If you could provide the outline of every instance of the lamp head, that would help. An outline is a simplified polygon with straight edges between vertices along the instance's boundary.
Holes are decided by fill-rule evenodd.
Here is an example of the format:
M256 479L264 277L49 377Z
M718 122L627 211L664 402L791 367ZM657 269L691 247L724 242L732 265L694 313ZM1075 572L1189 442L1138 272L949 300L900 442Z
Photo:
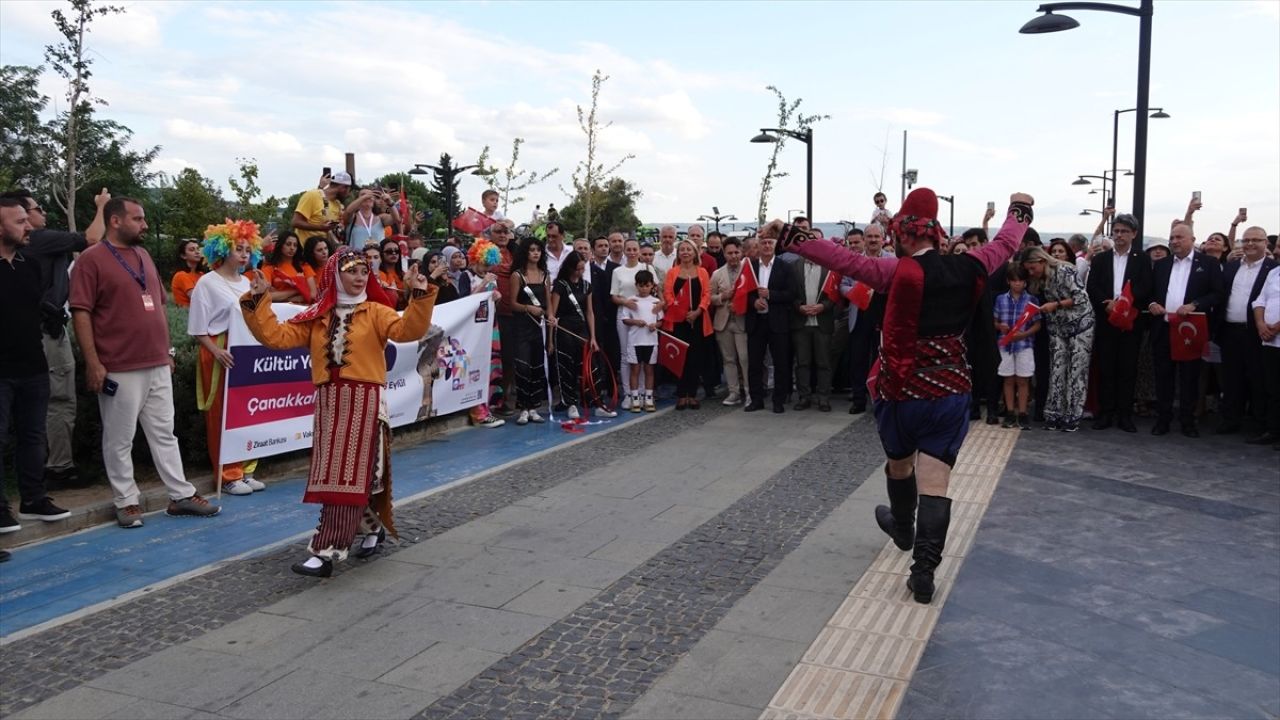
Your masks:
M1090 214L1089 210L1085 209L1078 214L1082 216L1086 216L1090 215Z
M776 143L779 139L775 136L769 134L762 130L760 134L752 138L750 142L755 143Z
M413 175L424 175L428 173L420 167L416 166L414 168L408 171L408 174Z
M1070 183L1074 186L1078 186L1091 185L1091 181L1083 177L1079 177L1077 180Z
M1056 15L1051 11L1046 11L1044 15L1035 18L1023 25L1019 32L1023 34L1042 34L1069 30L1079 27L1079 23L1073 18L1063 15Z
M1153 119L1167 119L1171 117L1170 115L1161 109L1160 109L1148 116Z

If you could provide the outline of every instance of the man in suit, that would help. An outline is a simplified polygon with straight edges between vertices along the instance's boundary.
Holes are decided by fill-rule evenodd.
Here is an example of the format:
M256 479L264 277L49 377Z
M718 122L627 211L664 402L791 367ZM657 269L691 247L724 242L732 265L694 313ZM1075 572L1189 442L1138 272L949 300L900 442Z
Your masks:
M772 402L773 412L782 414L791 383L790 312L794 295L788 265L775 257L776 238L759 239L759 258L750 260L759 286L757 290L748 293L748 308L746 316L746 327L748 338L748 386L752 401L743 409L750 413L764 408L764 358L766 350L770 353L774 369L774 384Z
M1262 422L1261 400L1265 395L1262 349L1251 304L1260 294L1268 273L1278 263L1268 256L1266 230L1255 226L1246 230L1242 239L1243 257L1228 263L1224 271L1223 284L1226 300L1219 305L1215 325L1216 339L1221 348L1224 391L1221 422L1216 434L1229 434L1240 431L1247 400L1252 399L1251 414L1255 420Z
M597 341L608 360L615 378L620 371L620 340L617 334L616 324L617 308L609 294L613 271L621 265L609 256L616 235L618 248L622 247L622 233L614 233L607 238L603 237L594 240L589 270L590 291L592 295L592 307L595 315Z
M1195 312L1211 315L1224 296L1221 263L1194 249L1194 234L1191 226L1184 221L1173 224L1169 243L1171 255L1157 262L1154 268L1153 294L1147 308L1153 317L1151 332L1152 352L1156 384L1158 417L1152 435L1165 435L1170 431L1175 385L1178 389L1180 423L1183 435L1192 438L1199 437L1195 413L1202 359L1174 362L1171 357L1169 323Z
M1096 314L1094 352L1098 373L1098 396L1100 409L1093 425L1094 430L1103 430L1115 423L1123 432L1136 433L1132 417L1141 331L1139 326L1126 331L1110 324L1109 313L1128 282L1135 311L1147 306L1152 300L1152 269L1147 257L1132 244L1140 229L1136 217L1122 213L1112 222L1112 237L1114 248L1098 254L1093 258L1087 284L1087 292ZM1105 213L1104 218L1115 211L1109 208Z
M799 398L793 409L797 411L808 409L813 403L813 395L820 411L829 413L832 380L831 348L834 332L835 302L824 292L830 271L807 259L799 258L789 266L793 290L792 309L790 315L790 326L796 376L795 383ZM811 383L816 366L816 386Z
M710 278L712 304L714 308L713 327L723 363L723 370L728 388L728 395L722 403L727 406L739 405L745 396L748 361L747 340L744 317L735 313L732 306L734 291L743 262L741 243L735 238L724 238L722 248L726 264L715 271Z

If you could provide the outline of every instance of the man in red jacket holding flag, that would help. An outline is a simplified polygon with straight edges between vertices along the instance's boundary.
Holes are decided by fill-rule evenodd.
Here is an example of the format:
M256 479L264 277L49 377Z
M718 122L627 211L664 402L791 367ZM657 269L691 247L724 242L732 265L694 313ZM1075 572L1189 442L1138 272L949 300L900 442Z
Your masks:
M1013 256L1032 219L1032 196L1014 193L1004 225L991 243L963 255L949 255L938 251L946 233L937 219L938 197L928 188L918 188L909 195L890 225L898 258L877 261L830 242L814 240L808 232L776 220L760 230L762 237L779 237L783 248L888 294L881 349L874 380L875 410L882 445L888 460L885 468L890 505L876 507L876 521L900 549L914 551L908 586L917 602L929 604L935 592L934 571L941 561L950 520L951 500L946 496L951 472L967 431L971 382L964 339L988 276Z

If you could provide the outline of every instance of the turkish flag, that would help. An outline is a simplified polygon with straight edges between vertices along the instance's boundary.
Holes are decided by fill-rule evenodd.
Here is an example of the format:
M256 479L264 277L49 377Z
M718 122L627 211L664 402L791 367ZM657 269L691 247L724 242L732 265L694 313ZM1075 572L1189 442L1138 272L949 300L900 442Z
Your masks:
M660 331L657 351L659 356L658 361L660 365L668 370L677 377L682 377L687 356L689 345L673 335Z
M453 220L453 227L458 230L469 235L478 236L491 226L497 222L473 208L469 208Z
M1209 340L1208 333L1207 316L1203 313L1191 313L1184 317L1180 317L1175 314L1168 315L1170 335L1170 349L1171 359L1176 362L1196 360L1201 358Z
M735 285L732 303L732 311L738 315L744 315L747 311L747 297L750 292L757 290L759 286L751 261L747 259L742 262L741 269Z
M841 275L833 272L828 272L826 279L820 292L825 295L834 303L838 303L841 296L839 290L839 286L842 279Z
M999 340L998 345L1001 347L1007 347L1013 340L1013 335L1018 332L1033 318L1039 313L1040 307L1033 303L1028 303L1024 309L1023 313L1017 320L1008 333Z
M855 281L853 285L846 295L850 302L860 310L866 310L869 306L872 300L873 292L872 288L866 283Z
M1121 294L1113 303L1108 314L1108 320L1111 325L1123 331L1132 331L1138 313L1133 304L1133 298L1130 281L1125 281Z

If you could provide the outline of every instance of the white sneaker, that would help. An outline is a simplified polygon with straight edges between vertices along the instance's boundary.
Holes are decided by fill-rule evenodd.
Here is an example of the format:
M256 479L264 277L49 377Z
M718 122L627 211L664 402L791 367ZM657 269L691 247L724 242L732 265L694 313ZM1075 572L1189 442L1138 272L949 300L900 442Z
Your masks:
M735 392L730 392L726 398L722 402L723 405L728 406L733 406L741 404L741 397Z
M593 411L596 416L606 418L616 418L618 414L617 412L604 407L598 407Z
M266 485L260 481L257 481L253 476L249 475L244 477L243 480L253 491L261 491L266 489Z
M238 480L222 485L222 491L226 494L239 496L250 495L254 492L251 486L243 480Z
M505 420L498 418L495 416L490 415L483 420L473 423L474 426L491 429L501 427L505 425Z
M569 420L576 420L580 419L580 415L576 405L569 405L567 412L567 416Z
M544 423L545 419L535 410L529 410L528 413L528 421L535 423Z
M621 400L620 406L619 410L624 411L629 411L632 406L631 397L628 395L624 395Z
M529 424L530 419L530 414L528 410L520 410L518 416L516 420L516 424L521 426Z

